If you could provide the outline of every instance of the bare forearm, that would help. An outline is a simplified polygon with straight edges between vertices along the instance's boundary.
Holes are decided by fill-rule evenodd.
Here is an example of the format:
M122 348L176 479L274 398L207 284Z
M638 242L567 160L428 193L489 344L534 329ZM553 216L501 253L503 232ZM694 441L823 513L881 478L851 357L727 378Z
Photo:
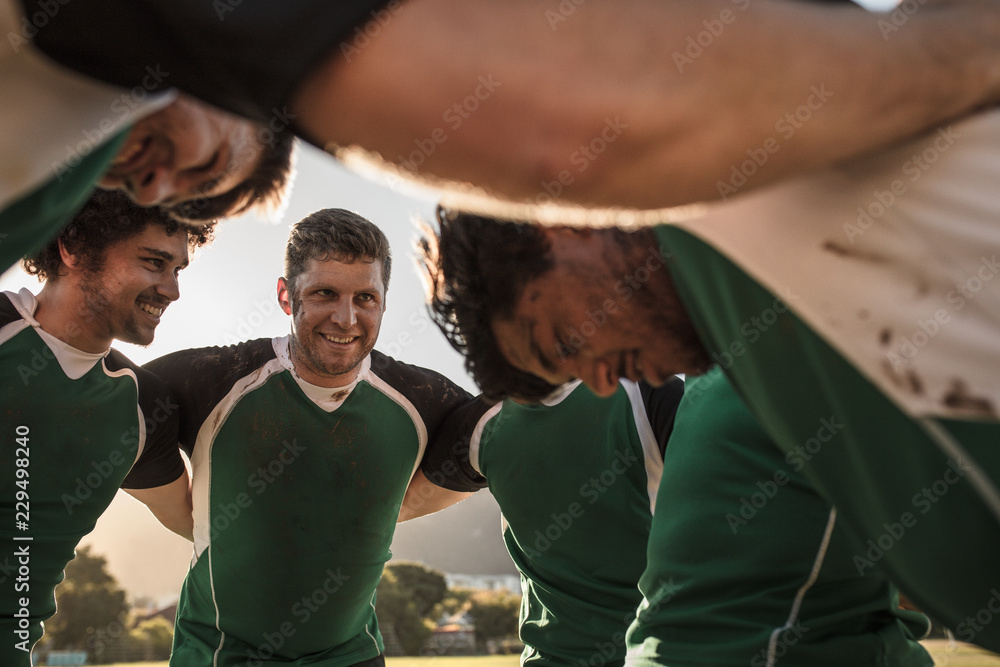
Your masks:
M401 522L427 515L444 509L472 495L472 493L452 491L431 483L421 470L416 472L407 489L397 521Z
M125 489L125 491L147 506L152 513L166 528L193 542L193 519L190 478L186 472L173 482L164 486L146 489Z
M572 203L651 208L720 197L719 187L745 160L757 158L746 188L875 149L998 98L1000 71L1000 5L923 4L900 25L855 7L769 0L588 1L563 14L524 0L484 5L456 0L410 0L363 49L336 54L301 87L293 103L303 128L324 143L359 145L420 174L482 185L494 194L521 201L543 202L553 195Z

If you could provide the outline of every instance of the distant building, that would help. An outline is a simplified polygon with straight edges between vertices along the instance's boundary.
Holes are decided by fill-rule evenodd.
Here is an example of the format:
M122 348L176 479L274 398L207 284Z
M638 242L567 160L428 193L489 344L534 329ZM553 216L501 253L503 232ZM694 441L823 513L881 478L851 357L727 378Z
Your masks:
M463 610L449 617L442 618L432 635L423 646L421 654L427 656L460 655L474 655L477 651L474 622L467 611Z
M445 574L446 581L448 588L467 588L481 590L505 590L515 595L521 595L520 579L519 575L505 574L476 575L464 574Z

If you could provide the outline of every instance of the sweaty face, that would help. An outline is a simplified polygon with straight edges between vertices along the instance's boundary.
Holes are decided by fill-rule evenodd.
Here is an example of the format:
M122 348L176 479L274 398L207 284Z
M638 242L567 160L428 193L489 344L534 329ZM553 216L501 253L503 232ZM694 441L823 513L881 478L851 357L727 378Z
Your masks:
M81 323L93 331L94 338L102 341L97 347L106 347L115 339L140 345L148 345L153 341L155 329L164 311L169 304L179 298L178 273L188 264L187 233L181 229L169 236L161 225L150 224L138 235L110 246L105 253L103 264L99 270L83 272L79 283L82 294Z
M189 97L182 96L167 107L136 122L118 154L98 184L105 189L123 189L139 204L145 206L159 205L168 206L200 197L210 197L227 192L250 176L261 158L262 150L254 124Z
M356 378L362 362L375 346L385 306L385 291L380 263L363 261L343 262L332 259L321 261L313 259L309 261L304 272L296 277L290 291L284 279L279 279L278 288L279 303L284 311L292 316L291 354L296 373L306 381L319 386L330 387L345 386Z
M515 367L557 385L578 378L599 395L610 395L616 391L619 378L644 379L657 386L675 373L703 371L707 365L704 352L677 297L656 244L639 244L627 251L604 234L583 235L562 230L550 231L555 267L526 284L509 318L494 318L492 329L505 359Z

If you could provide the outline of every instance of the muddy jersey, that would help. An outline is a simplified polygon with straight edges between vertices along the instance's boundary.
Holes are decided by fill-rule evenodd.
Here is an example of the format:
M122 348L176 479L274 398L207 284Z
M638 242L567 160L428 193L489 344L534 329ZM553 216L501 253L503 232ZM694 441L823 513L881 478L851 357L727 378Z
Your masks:
M1000 232L995 184L1000 170L1000 112L993 110L936 131L878 155L742 196L708 208L704 216L656 230L665 260L703 342L772 439L838 510L841 523L857 538L856 557L859 571L880 563L923 610L955 630L957 638L1000 650L1000 624L981 622L996 609L1000 575L995 556L1000 550L1000 323L1000 292L992 281L1000 271Z
M38 303L27 289L17 293L0 293L0 421L3 454L0 458L0 623L0 663L14 667L30 665L29 650L42 634L42 622L55 612L54 590L80 539L91 531L120 488L150 488L169 484L186 472L177 445L177 407L164 384L151 373L139 368L114 349L97 355L77 350L42 330L33 316Z
M664 471L649 539L648 565L640 583L644 598L628 636L628 667L830 666L927 667L932 660L917 641L929 629L925 616L900 609L898 591L879 566L858 569L855 545L832 506L818 494L801 470L801 461L789 461L761 428L718 368L703 376L689 379L664 459Z
M307 384L293 372L286 338L255 340L229 347L186 350L169 355L148 364L176 391L181 408L180 443L190 453L193 470L194 560L181 592L171 664L183 667L202 665L293 664L338 667L377 657L383 646L374 609L376 587L382 573L405 489L437 427L452 409L470 399L468 394L439 374L371 352L352 385L331 389Z
M524 643L523 664L581 667L622 664L625 654L625 633L641 597L636 585L646 565L646 545L662 467L662 447L666 445L684 383L676 378L660 389L623 380L614 396L602 399L576 381L539 404L526 405L507 400L490 408L475 405L469 447L435 450L452 455L454 476L442 475L447 468L429 457L423 469L429 480L457 490L471 490L484 479L503 512L505 544L521 576L522 601L518 634Z

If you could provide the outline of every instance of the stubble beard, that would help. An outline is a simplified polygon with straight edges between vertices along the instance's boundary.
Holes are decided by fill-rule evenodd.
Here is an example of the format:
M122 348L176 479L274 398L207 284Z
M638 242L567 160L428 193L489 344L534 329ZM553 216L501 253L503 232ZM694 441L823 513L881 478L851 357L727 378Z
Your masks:
M116 316L114 303L98 272L87 273L80 283L80 289L83 296L82 303L78 306L77 315L79 319L91 325L98 333L109 338L139 345L148 345L151 341L142 336L133 312L128 313L123 319Z
M660 340L666 340L673 358L674 373L701 374L713 363L701 340L677 290L665 259L660 254L658 241L650 229L619 236L619 246L624 248L626 260L622 265L623 269L635 276L644 267L649 273L649 279L633 292L636 321L647 323L651 332ZM647 263L650 257L659 254L659 268L650 271Z

